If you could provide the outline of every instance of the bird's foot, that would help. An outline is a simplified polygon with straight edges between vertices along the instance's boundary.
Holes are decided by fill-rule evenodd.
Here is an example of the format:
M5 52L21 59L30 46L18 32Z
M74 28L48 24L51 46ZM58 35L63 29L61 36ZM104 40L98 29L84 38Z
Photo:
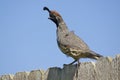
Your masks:
M74 60L72 63L68 64L64 64L62 65L67 66L74 65L72 64L76 65L77 69L79 67L81 63L80 64L79 60ZM76 62L78 61L78 63L76 64L73 64Z

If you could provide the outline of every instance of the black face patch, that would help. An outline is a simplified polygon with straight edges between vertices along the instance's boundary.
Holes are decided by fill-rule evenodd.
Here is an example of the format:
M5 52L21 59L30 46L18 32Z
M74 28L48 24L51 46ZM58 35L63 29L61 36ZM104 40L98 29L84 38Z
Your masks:
M58 22L55 15L51 13L51 14L48 15L51 17L47 18L51 20L58 26Z

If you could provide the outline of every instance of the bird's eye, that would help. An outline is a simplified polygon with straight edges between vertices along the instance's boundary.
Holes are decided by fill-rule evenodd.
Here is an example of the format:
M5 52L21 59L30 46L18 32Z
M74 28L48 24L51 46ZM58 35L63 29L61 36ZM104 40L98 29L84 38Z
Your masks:
M50 17L55 18L55 15L54 14L50 14Z

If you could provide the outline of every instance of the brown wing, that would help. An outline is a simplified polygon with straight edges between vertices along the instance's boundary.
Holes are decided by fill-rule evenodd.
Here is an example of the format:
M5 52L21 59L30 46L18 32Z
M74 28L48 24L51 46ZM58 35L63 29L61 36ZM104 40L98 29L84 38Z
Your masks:
M85 42L80 38L76 35L75 35L73 31L69 32L68 34L64 35L63 39L65 39L60 41L62 45L63 44L71 47L76 47L80 49L81 50L89 50L89 48Z

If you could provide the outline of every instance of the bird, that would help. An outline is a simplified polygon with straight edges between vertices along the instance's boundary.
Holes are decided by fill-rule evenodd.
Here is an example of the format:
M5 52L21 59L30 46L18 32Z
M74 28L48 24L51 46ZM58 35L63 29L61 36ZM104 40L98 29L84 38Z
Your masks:
M85 42L78 36L73 32L75 31L70 31L67 26L62 17L57 11L53 10L51 10L47 7L43 7L43 11L44 10L48 11L49 15L48 19L49 19L56 24L56 28L58 29L56 29L57 43L59 48L64 54L73 58L75 60L68 65L70 65L75 64L73 63L78 62L78 64L80 64L79 59L84 58L89 58L97 60L102 57L103 57L103 56L91 50Z

